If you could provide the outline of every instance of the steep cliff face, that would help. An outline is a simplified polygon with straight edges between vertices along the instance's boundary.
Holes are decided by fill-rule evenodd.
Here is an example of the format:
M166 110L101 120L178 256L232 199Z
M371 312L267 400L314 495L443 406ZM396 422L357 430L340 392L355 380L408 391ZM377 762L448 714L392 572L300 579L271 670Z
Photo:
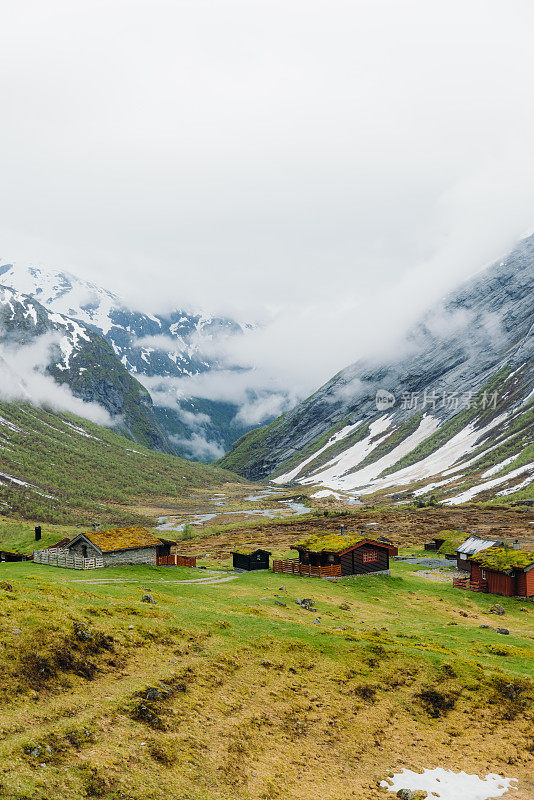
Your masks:
M87 403L96 403L107 411L115 428L140 443L159 450L173 452L173 447L157 421L149 393L123 366L106 340L94 330L84 324L47 309L34 299L5 286L0 286L0 345L11 354L8 364L12 381L18 382L21 400L25 398L25 379L29 372L45 371L60 385L67 385L73 396ZM17 396L15 392L4 389L4 395ZM39 396L30 398L34 402L40 403ZM32 358L25 357L29 351Z
M280 482L310 483L358 494L391 494L400 487L407 495L414 491L422 495L431 491L455 503L457 495L465 499L507 492L511 489L528 492L534 472L534 456L531 451L534 373L534 236L522 241L506 258L476 276L424 316L407 337L401 356L379 362L359 361L339 373L312 396L275 422L243 437L219 463L252 479L271 477Z

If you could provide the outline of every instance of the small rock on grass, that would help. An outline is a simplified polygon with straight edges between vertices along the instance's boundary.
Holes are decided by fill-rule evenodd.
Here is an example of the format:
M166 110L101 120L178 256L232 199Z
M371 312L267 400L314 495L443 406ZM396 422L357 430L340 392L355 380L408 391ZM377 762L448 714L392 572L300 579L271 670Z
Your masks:
M283 602L276 600L274 602L275 605L283 607L287 607L287 604Z
M498 627L497 629L496 627L496 632L505 635L509 635L510 631L508 629L500 627Z
M498 604L493 604L495 605L491 606L489 610L490 612L500 616L505 615L506 611L504 607L502 605Z
M156 603L153 597L150 593L145 593L142 598L142 602L155 605Z

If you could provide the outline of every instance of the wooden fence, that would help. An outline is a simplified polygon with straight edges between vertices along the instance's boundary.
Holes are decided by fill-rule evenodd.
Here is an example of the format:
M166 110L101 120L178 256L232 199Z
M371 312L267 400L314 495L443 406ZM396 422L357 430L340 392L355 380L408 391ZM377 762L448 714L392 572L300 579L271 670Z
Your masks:
M289 559L285 560L273 560L273 572L277 573L296 574L303 576L324 578L341 577L341 565L314 566L301 563L298 559Z
M474 591L481 592L488 592L488 586L487 581L478 580L471 580L468 578L453 578L453 587L455 588Z
M44 550L38 550L34 551L34 563L43 564L64 568L75 569L92 569L105 567L103 558L86 558L70 555L68 550L56 549L46 549Z
M157 566L183 566L192 568L196 568L196 557L191 557L183 556L175 554L171 554L167 556L161 556L157 558Z

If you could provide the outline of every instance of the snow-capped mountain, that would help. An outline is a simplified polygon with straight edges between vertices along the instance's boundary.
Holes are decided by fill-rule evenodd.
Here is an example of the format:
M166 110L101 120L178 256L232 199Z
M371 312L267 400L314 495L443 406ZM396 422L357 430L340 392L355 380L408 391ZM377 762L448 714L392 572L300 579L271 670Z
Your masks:
M44 404L75 412L92 416L99 411L104 414L107 423L136 441L153 448L171 452L175 451L157 420L149 393L127 370L119 360L108 342L94 329L55 311L46 308L33 298L0 284L0 342L1 348L0 371L0 399L26 400L35 405Z
M378 363L359 361L339 373L311 397L266 427L244 436L219 464L254 480L269 477L276 482L318 485L321 496L340 493L404 499L433 494L450 504L496 496L532 496L534 477L534 238L524 239L505 259L482 272L427 313L406 340L403 356Z
M194 375L212 368L214 364L204 359L201 353L200 343L204 338L213 337L223 332L239 332L243 327L231 319L215 318L202 314L191 314L181 310L174 311L167 316L145 314L129 307L116 295L93 283L63 272L15 264L0 265L0 282L36 299L48 309L80 321L93 328L106 337L123 364L130 372L151 375L169 375L173 376Z
M152 315L131 308L116 295L103 288L65 272L15 264L4 264L0 269L0 283L32 297L52 312L76 320L104 336L125 369L154 393L154 411L160 425L172 440L176 451L208 461L221 453L250 427L233 423L238 407L232 404L185 396L176 398L173 381L219 368L220 364L203 356L203 344L219 337L239 334L250 327L227 318L220 318L178 310L165 315Z

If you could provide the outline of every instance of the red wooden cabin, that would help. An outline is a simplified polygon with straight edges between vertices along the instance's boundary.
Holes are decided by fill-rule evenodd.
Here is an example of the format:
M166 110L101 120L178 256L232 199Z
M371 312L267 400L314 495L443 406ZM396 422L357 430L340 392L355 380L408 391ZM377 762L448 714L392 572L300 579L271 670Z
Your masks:
M468 562L470 574L469 579L457 580L453 584L459 588L472 589L512 597L516 596L527 597L534 596L534 553L520 550L492 547L473 556Z

